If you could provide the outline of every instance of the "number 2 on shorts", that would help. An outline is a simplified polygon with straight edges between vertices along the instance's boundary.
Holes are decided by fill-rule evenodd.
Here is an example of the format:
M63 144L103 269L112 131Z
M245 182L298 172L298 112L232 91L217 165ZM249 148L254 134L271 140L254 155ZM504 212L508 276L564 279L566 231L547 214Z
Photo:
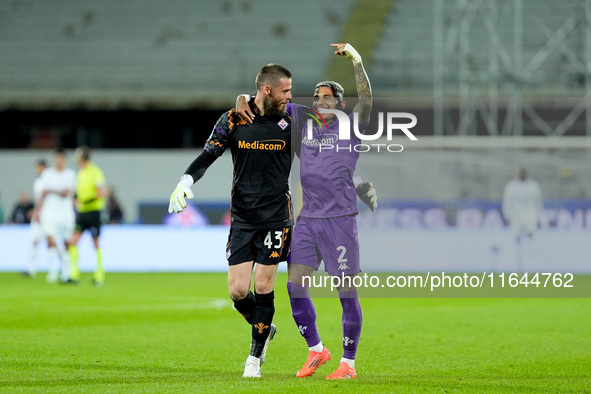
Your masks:
M336 249L341 252L340 255L337 260L338 263L344 263L348 262L348 259L344 257L347 251L345 246L338 246Z

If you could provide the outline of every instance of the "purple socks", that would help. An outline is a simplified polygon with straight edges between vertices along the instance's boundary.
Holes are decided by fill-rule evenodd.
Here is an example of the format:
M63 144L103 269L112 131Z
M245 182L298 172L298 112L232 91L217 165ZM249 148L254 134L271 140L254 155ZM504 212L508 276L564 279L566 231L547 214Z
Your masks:
M321 342L316 323L316 311L313 302L308 293L308 288L288 282L287 285L292 311L292 315L300 333L305 339L309 347L314 346ZM341 292L339 296L343 311L342 317L344 358L355 359L362 326L362 314L360 304L357 296L357 292Z
M342 321L343 333L343 347L344 351L343 356L345 358L354 360L355 358L361 331L362 323L362 314L360 304L357 296L357 292L341 292L339 296L343 309Z
M314 346L321 342L316 325L316 311L313 303L309 295L307 287L303 287L287 282L287 286L292 310L292 315L300 333L305 339L309 347Z

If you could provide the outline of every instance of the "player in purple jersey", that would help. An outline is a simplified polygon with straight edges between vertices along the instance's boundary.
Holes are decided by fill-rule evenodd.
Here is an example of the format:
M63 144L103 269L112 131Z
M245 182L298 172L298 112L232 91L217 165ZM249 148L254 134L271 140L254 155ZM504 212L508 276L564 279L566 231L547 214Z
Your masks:
M302 377L311 376L318 367L330 359L330 353L323 344L317 329L315 308L306 288L302 284L303 276L311 277L322 259L330 276L353 276L360 272L359 251L356 217L356 195L353 175L359 154L352 146L361 142L355 134L351 132L351 140L339 140L338 123L335 115L326 114L325 118L328 127L314 126L312 138L303 133L300 157L300 168L303 199L303 205L292 241L288 288L294 321L309 347L308 360L295 376ZM343 339L343 356L337 369L326 378L330 379L356 378L355 359L362 323L362 314L356 287L339 288L339 296L343 311L342 317ZM360 57L356 50L349 44L336 44L336 54L348 57L353 61L357 91L360 101L349 117L351 126L354 120L353 112L358 112L358 130L363 133L368 123L372 104L371 88ZM331 80L317 84L314 96L314 109L334 109L345 110L344 91L341 85ZM316 141L326 143L328 139L332 143L324 150Z
M327 125L315 126L310 139L304 127L307 107L289 103L286 112L292 117L293 132L301 134L300 172L303 200L303 207L296 225L291 245L291 255L288 261L289 279L287 284L293 316L299 331L309 346L308 360L295 376L302 377L311 376L319 366L330 360L330 353L322 343L317 329L315 307L303 282L303 277L310 277L323 260L330 276L353 276L360 272L359 253L356 219L356 190L362 192L360 197L374 210L376 206L375 191L368 182L356 186L353 175L359 154L352 146L361 142L352 132L352 140L340 140L336 115L324 114ZM338 368L326 378L331 379L356 378L355 357L362 325L362 314L355 286L339 288L339 297L342 305L343 343L344 353ZM335 54L345 56L353 61L359 103L349 116L350 124L358 119L358 131L363 132L368 123L372 104L371 88L359 54L350 44L332 44L336 49ZM341 85L333 81L324 81L316 85L313 108L345 110L344 91ZM244 117L249 116L248 111L238 112Z

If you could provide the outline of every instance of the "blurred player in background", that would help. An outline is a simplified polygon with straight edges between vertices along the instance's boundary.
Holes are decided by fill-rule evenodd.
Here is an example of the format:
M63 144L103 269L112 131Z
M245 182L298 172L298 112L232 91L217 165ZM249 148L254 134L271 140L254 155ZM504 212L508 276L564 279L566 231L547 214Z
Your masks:
M31 221L30 223L33 242L33 246L30 257L28 269L22 274L32 277L36 276L37 268L36 260L37 250L37 246L40 240L44 238L40 223L35 217L35 209L34 207L31 217ZM39 203L41 199L43 191L43 188L41 180L41 175L48 165L45 160L39 159L35 164L35 168L36 178L33 183L33 191L34 205Z
M73 194L76 176L75 171L67 167L66 154L63 149L57 149L54 154L54 167L45 169L41 174L40 179L41 196L36 204L34 218L39 221L43 234L47 237L48 247L49 268L46 280L51 283L57 282L59 278L63 282L67 282L69 278L70 264L67 250L74 229L75 217L73 206ZM65 249L58 248L58 240L64 241ZM55 258L59 255L61 262L61 269Z
M532 244L533 234L537 229L539 225L543 208L541 190L538 182L528 177L527 171L521 167L518 172L518 177L508 182L505 188L502 203L502 211L505 218L509 224L515 236L516 244L518 269L522 272L527 272L531 268L533 257L533 251ZM523 235L525 235L525 241L521 242Z
M102 254L99 243L99 239L101 227L101 212L105 206L105 198L106 194L105 179L103 172L97 165L90 161L91 150L85 146L81 146L74 151L77 162L80 169L76 179L76 203L78 213L76 221L76 225L69 250L71 259L71 280L75 282L80 281L80 273L78 265L78 250L77 245L82 234L85 230L89 231L92 237L96 255L96 267L93 277L93 283L97 286L103 286L105 279L105 271L103 267Z
M252 124L246 124L232 109L220 117L202 152L187 169L170 198L169 212L181 212L186 206L185 197L192 198L191 186L202 177L206 170L227 148L231 150L234 168L231 203L231 226L226 249L226 256L229 264L228 279L230 294L236 310L241 313L251 326L252 339L250 354L245 362L244 377L261 377L260 365L265 361L266 349L276 330L272 322L275 310L274 301L274 288L277 267L280 261L285 261L293 224L290 193L288 181L292 160L291 118L286 114L286 108L291 96L291 73L281 65L269 64L261 69L256 78L257 95L251 104L251 109L257 115ZM255 269L253 294L251 287L253 269Z
M309 141L305 127L306 113L310 113L310 109L304 106L290 103L286 110L293 119L294 134L301 140L300 163L300 175L303 198L303 207L295 228L288 268L289 274L288 290L294 319L301 334L306 340L309 347L308 359L295 376L302 377L311 376L319 366L330 360L330 353L321 340L317 329L315 308L307 289L302 286L302 277L312 275L323 260L329 274L335 276L353 276L360 272L359 251L356 217L356 190L362 200L375 212L377 205L377 196L371 182L363 182L353 176L359 153L349 147L349 142L361 143L356 136L350 141L337 141L332 148L319 151L319 142L325 134L339 135L338 122L335 114L322 114L328 124L328 131L317 125L313 131L313 139ZM338 368L326 378L330 379L356 378L355 359L362 323L362 314L355 287L339 288L339 297L342 305L343 343L344 353ZM372 105L371 88L359 54L350 44L330 44L336 48L335 54L348 57L353 63L359 103L349 116L350 124L353 125L353 113L358 111L359 131L363 132L368 123ZM314 95L314 109L345 109L344 90L341 85L333 81L324 81L317 84ZM253 117L242 102L238 107L240 115L247 121Z

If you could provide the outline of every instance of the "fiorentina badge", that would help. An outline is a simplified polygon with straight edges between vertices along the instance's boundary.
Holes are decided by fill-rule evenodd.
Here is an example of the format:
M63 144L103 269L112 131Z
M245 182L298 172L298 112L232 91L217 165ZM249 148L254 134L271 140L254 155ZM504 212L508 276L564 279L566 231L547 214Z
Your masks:
M286 120L282 118L280 122L278 122L279 128L280 126L282 130L286 130L284 129L289 125L287 121Z

